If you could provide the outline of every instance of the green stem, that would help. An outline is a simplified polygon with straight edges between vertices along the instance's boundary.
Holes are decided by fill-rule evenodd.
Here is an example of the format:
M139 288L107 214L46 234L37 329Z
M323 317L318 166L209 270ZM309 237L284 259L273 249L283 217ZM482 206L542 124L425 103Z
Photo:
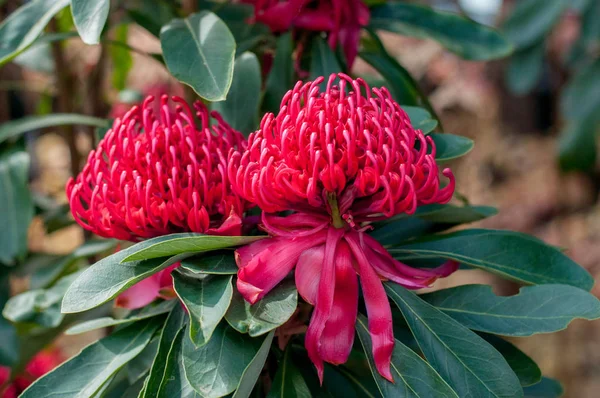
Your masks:
M345 224L341 216L338 205L336 197L334 193L330 193L329 195L328 193L328 202L330 207L333 226L336 228L344 228Z

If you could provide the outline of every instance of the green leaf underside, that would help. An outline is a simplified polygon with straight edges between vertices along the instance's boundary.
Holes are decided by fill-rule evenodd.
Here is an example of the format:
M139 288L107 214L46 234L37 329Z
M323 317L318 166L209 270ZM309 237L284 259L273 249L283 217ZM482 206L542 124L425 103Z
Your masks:
M188 254L183 254L166 258L155 258L148 260L132 261L121 264L123 259L141 248L161 241L170 239L168 235L147 240L120 251L97 262L88 268L74 281L65 294L62 305L62 313L72 313L85 311L96 307L112 299L132 285L166 268L170 265L188 256Z
M232 398L249 398L253 389L261 374L271 348L275 332L271 331L266 337L257 353L243 373L239 384Z
M460 397L472 396L477 397L523 397L523 392L518 379L502 355L479 336L421 299L415 294L395 284L385 283L385 288L388 295L400 309L427 360L452 387Z
M211 339L204 345L198 348L186 335L183 339L183 362L186 378L197 392L207 398L219 397L229 394L235 390L239 384L245 370L250 364L259 350L264 339L252 338L247 335L239 333L222 321L215 330Z
M105 317L83 322L75 325L66 330L64 334L71 335L76 335L103 328L135 322L154 317L171 311L176 306L176 301L170 300L172 301L164 301L157 305L150 307L146 307L138 314L127 318L117 319L110 317Z
M84 348L80 353L32 384L20 397L25 398L34 398L55 396L72 397L76 396L81 397L93 396L103 385L108 380L123 366L141 352L149 342L154 333L162 323L162 319L151 319L131 325L112 334Z
M366 316L359 315L356 325L357 334L367 356L371 372L383 397L450 397L459 398L456 393L429 364L413 351L398 340L395 341L391 362L391 372L394 379L394 384L388 381L378 374L373 358L371 338L368 329Z
M234 39L226 24L212 12L203 11L191 15L184 19L175 19L161 29L160 36L164 59L171 74L180 81L190 86L201 97L210 101L220 101L225 100L233 79L234 60L236 44Z
M374 29L381 29L404 35L410 36L422 39L434 39L450 51L468 60L488 60L505 57L512 51L512 46L500 33L489 27L477 23L472 20L457 14L434 10L433 8L415 4L394 2L372 8L369 26Z
M181 267L195 274L211 274L232 275L236 274L238 270L233 251L229 250L224 250L220 251L216 251L188 258L181 262Z
M293 281L284 281L276 287L268 294L255 304L251 306L235 289L229 309L225 315L227 322L240 333L249 333L250 336L255 337L266 333L280 326L289 320L296 309L297 305L297 291Z
M435 157L438 162L444 162L464 156L472 150L474 146L474 142L470 139L461 136L449 134L444 134L432 133L428 135L433 139L436 146L436 153Z
M412 106L402 106L402 109L408 114L411 124L413 128L421 130L424 134L428 134L432 131L437 127L438 123L431 115L426 109L418 107Z
M497 274L506 278L529 284L566 284L581 288L589 291L593 287L594 281L590 274L560 251L531 236L516 232L499 230L470 229L433 237L429 239L403 245L388 249L392 255L411 255L423 258L441 258L450 259Z
M215 329L225 314L230 304L233 292L233 288L231 282L233 276L227 275L217 275L204 278L200 280L187 277L178 273L173 273L173 286L176 293L188 311L190 318L189 336L196 346L200 346L206 344L210 339Z
M44 128L74 124L75 125L85 125L99 127L106 127L110 126L110 122L105 119L85 115L66 113L55 113L55 114L36 116L28 116L7 122L0 125L0 143L12 138L18 137L22 134L27 132Z
M425 300L470 329L491 333L509 336L528 336L539 333L549 333L564 329L573 320L579 318L591 320L600 318L600 302L596 297L581 289L566 285L549 284L521 288L519 294L511 296L495 296L490 285L464 285L427 294L420 296Z
M143 260L176 255L184 253L197 253L210 251L248 244L264 238L266 236L217 236L192 233L178 233L147 240L139 243L131 247L126 257L120 260L122 263L139 260Z
M75 25L84 43L89 44L99 44L101 34L108 17L110 4L110 0L97 0L93 1L85 0L71 0L71 9Z

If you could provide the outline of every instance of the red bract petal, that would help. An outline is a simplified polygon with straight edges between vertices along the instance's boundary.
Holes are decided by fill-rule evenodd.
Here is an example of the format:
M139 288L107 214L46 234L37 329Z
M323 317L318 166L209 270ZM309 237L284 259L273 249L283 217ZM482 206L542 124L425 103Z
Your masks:
M305 344L309 357L317 369L318 374L321 384L323 380L324 364L319 352L319 345L322 334L332 309L335 289L335 260L336 248L342 237L344 231L340 229L331 227L327 232L327 237L318 292L315 309L313 312L310 323L305 336Z
M352 263L352 257L347 244L343 240L338 246L335 256L335 290L332 308L321 337L321 341L319 347L319 353L324 361L334 364L338 364L345 363L352 349L355 333L355 326L358 308L358 282L356 272Z
M137 283L129 288L118 296L115 302L115 306L130 309L136 309L141 308L153 302L160 294L161 285L160 284L161 279L159 274L155 274Z
M322 244L327 236L325 231L306 237L265 239L254 243L249 246L257 245L258 251L247 249L237 257L239 269L238 274L237 288L245 299L252 304L259 300L281 281L286 275L290 273L296 264L299 257L304 251L314 246ZM271 244L264 242L270 240Z
M324 259L325 245L321 245L308 249L302 253L298 260L295 272L295 280L298 291L303 298L309 303L314 305L317 300L320 276Z
M390 305L381 281L375 272L371 267L361 247L359 239L356 233L346 235L346 239L351 250L357 261L358 265L361 284L367 310L369 331L372 339L372 348L375 365L379 373L385 378L393 383L393 378L390 369L391 357L394 345L393 328L393 323Z

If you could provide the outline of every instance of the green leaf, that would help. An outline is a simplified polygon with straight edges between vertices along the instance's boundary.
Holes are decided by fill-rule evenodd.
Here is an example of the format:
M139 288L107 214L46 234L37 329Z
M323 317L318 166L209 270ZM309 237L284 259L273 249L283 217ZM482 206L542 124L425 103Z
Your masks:
M408 216L403 214L375 224L375 229L369 234L384 245L398 244L408 239L446 230L458 225L478 221L497 214L496 208L485 206L462 206L433 204L418 207L414 215Z
M0 366L12 367L20 361L19 354L19 340L16 329L11 323L7 321L4 317L0 316L0 341L3 341L0 345ZM4 307L5 303L8 301L10 292L10 276L2 266L0 266L0 307Z
M566 285L543 285L522 287L517 295L509 296L495 296L490 285L463 285L426 294L421 297L425 300L470 329L508 336L529 336L534 334L555 332L564 329L572 321L579 318L591 320L600 318L600 301L594 296L584 290Z
M132 20L153 35L159 37L161 28L172 20L175 16L172 6L173 5L164 0L138 0L134 1L128 1L123 4Z
M386 282L384 285L389 297L396 303L406 320L423 353L429 362L452 387L460 397L468 396L479 397L523 397L523 392L518 379L504 358L483 339L434 307L421 299L415 294L398 285Z
M592 117L594 122L600 121L597 111L600 107L600 57L593 62L587 65L579 71L569 82L565 88L561 97L561 104L562 112L568 120L577 120L586 119Z
M192 386L186 378L185 372L185 368L182 362L183 348L183 341L187 340L185 329L178 331L169 350L162 382L158 390L154 391L147 389L151 392L156 392L156 396L161 397L196 398L203 397L195 391ZM150 393L147 393L146 396L154 396Z
M181 267L195 274L213 274L232 275L237 274L238 268L235 260L234 253L230 250L223 250L219 251L209 252L208 253L188 258L181 262Z
M178 334L182 334L185 324L186 315L182 307L177 305L168 316L160 335L158 349L154 361L152 365L145 385L144 392L139 398L147 397L148 398L152 397L154 393L158 392L165 379L165 372L170 351L173 349Z
M170 265L186 257L186 253L166 258L155 258L147 260L132 261L125 263L120 263L124 258L145 246L155 244L163 240L169 239L169 236L162 236L141 242L135 245L104 258L88 268L74 281L65 294L62 305L62 313L69 313L82 312L96 307L114 298L120 293L136 283L166 268Z
M76 324L65 331L65 334L70 335L76 335L103 328L135 322L161 315L170 311L175 307L176 301L170 300L172 301L164 301L154 306L149 306L142 309L138 314L126 318L118 319L110 317L104 317L91 320Z
M435 154L436 161L441 162L448 161L463 156L471 151L474 147L474 143L471 139L457 135L432 133L428 135L433 139L436 146L436 156Z
M118 90L125 90L128 75L133 65L133 60L131 52L127 46L127 42L129 25L124 23L118 26L115 30L115 39L116 43L122 43L125 45L111 45L109 48L109 54L111 58L113 67L112 76L112 83L114 88Z
M29 175L30 159L28 154L23 151L11 151L0 156L0 201L2 205L0 209L0 243L0 264L14 265L16 259L22 259L27 251L27 232L32 219L34 211L29 183Z
M71 0L71 10L75 25L84 43L91 45L95 44L99 44L101 34L108 17L110 5L110 0L97 0L93 1L85 0Z
M277 40L276 49L271 70L267 78L265 88L265 94L263 102L263 106L266 111L277 113L280 107L282 99L288 90L292 89L294 84L294 69L292 56L294 48L291 32L288 32L281 35Z
M521 386L529 386L537 383L541 381L542 377L541 371L535 362L528 356L508 341L493 335L484 333L480 333L478 334L489 343L499 352L500 352L519 379Z
M291 345L288 345L280 362L279 367L268 395L267 398L275 398L284 397L289 398L308 398L312 397L309 389L300 372L291 359Z
M69 0L34 0L29 2L12 13L0 24L0 58L0 65L4 64L29 47L42 32L47 24L58 12L69 4Z
M385 397L459 397L456 393L440 376L431 366L412 350L396 339L391 362L391 372L394 379L394 383L389 382L380 375L376 369L372 352L372 344L367 324L367 318L360 314L357 320L356 329L361 343L368 359L369 367L381 393Z
M558 381L549 378L543 377L541 382L531 386L524 388L525 398L558 398L562 396L564 391L561 385Z
M438 235L425 240L396 247L388 250L392 255L401 254L417 255L421 258L441 258L450 259L497 274L505 278L528 284L566 284L581 288L589 291L595 282L589 273L560 251L531 236L511 231L476 229L470 229L443 235Z
M37 116L27 116L23 118L4 123L0 127L0 143L12 138L17 137L24 133L35 130L50 127L74 124L77 125L86 125L100 127L108 127L110 124L108 120L94 117L76 114L62 114L58 113L56 114Z
M232 275L219 275L209 276L202 279L193 279L179 273L173 273L173 285L176 293L188 311L190 319L189 337L196 346L201 346L207 343L210 339L215 329L225 314L230 304L233 292L233 288L231 284Z
M378 398L382 396L372 375L365 356L365 369L361 369L362 373L351 372L348 368L348 363L343 365L333 366L325 364L323 387L332 398Z
M595 120L596 114L584 119L569 121L560 136L558 148L560 165L562 169L566 171L575 170L590 170L595 167L597 157L596 138L600 128L599 123Z
M438 124L437 120L435 120L427 110L419 107L409 106L403 106L402 109L408 114L413 128L421 130L424 134L428 134L436 128Z
M519 95L523 95L529 92L533 89L540 79L542 74L545 54L545 41L535 44L530 47L525 48L514 53L510 60L509 66L506 73L506 80L509 90L513 93Z
M206 398L221 397L234 391L239 384L243 374L258 352L264 339L254 338L239 333L225 323L221 323L216 329L208 343L198 348L188 337L183 338L183 363L186 377L195 390Z
M32 384L20 397L25 398L34 398L54 396L75 396L86 397L93 396L96 391L102 387L104 383L122 367L141 352L150 341L154 333L162 323L164 319L152 319L133 324L110 335L84 348L80 353Z
M235 129L243 133L247 136L251 132L255 131L258 126L258 115L260 104L261 86L262 88L260 64L255 54L249 52L245 52L236 58L234 69L233 79L227 100L214 103L212 109L219 112L225 121Z
M184 19L175 19L161 29L160 37L163 54L167 66L171 74L180 81L188 85L201 97L210 101L218 101L225 100L232 83L235 49L236 45L233 36L225 24L213 12L204 11L190 15Z
M310 80L314 80L318 77L322 76L326 78L320 85L323 92L326 88L328 79L331 74L334 73L342 72L342 69L335 54L324 39L317 35L313 40L311 53L310 76Z
M197 253L217 250L237 246L246 245L264 238L266 236L216 236L193 233L177 233L156 238L144 241L137 244L128 249L128 254L121 262L127 262L164 257L187 253Z
M256 304L252 305L245 301L239 292L235 289L229 309L225 315L227 322L235 329L241 333L249 333L250 336L255 337L266 333L280 326L289 320L296 309L297 305L297 291L293 281L284 281L276 287Z
M275 332L271 331L266 337L257 353L243 373L239 385L232 398L250 398L253 389L261 374L271 348Z
M544 39L552 28L558 21L560 16L566 9L569 2L564 0L556 0L549 2L546 0L522 0L516 3L511 13L505 21L502 29L508 39L519 49L525 48L539 42Z
M78 272L67 276L59 280L53 287L46 289L30 290L15 296L8 300L2 314L5 318L17 323L27 323L49 328L57 327L62 321L64 316L60 311L60 304L65 292L70 285L81 272Z
M504 57L510 54L512 47L500 33L489 27L477 23L460 15L436 10L429 7L406 3L389 3L384 5L374 7L371 11L370 28L380 30L385 30L404 35L424 39L432 39L437 41L448 50L467 60L490 60Z

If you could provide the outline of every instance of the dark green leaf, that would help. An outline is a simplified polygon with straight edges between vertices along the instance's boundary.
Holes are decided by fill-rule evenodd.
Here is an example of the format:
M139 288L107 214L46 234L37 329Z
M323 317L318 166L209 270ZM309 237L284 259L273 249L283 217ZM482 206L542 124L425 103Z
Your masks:
M34 0L29 2L12 13L0 24L0 65L2 65L9 61L32 44L37 37L41 34L47 24L58 12L69 4L69 0Z
M216 251L192 257L181 262L181 267L195 274L223 274L225 275L230 274L232 275L237 273L238 269L235 260L234 253L231 251L221 250L223 251Z
M523 393L518 379L504 358L491 346L480 337L434 307L422 300L415 294L398 285L391 283L385 283L385 288L388 294L402 312L423 353L429 362L452 387L460 397L470 396L477 397L522 397Z
M216 329L208 343L198 348L186 335L183 339L183 362L186 378L197 392L206 398L221 397L234 391L239 384L245 370L249 366L259 350L264 339L254 338L239 333L225 323L221 323Z
M0 251L0 264L14 265L16 259L22 259L27 251L27 233L34 211L29 184L29 174L30 158L26 152L19 151L6 153L0 157L0 201L2 205L0 209Z
M65 294L62 305L62 313L72 313L85 311L96 307L114 298L120 293L136 283L166 268L170 265L186 257L185 254L163 258L153 258L148 260L132 261L121 263L123 259L143 247L149 246L161 241L168 240L171 236L162 236L141 242L135 245L104 258L88 268L74 281Z
M563 389L561 385L558 381L549 378L543 377L541 382L531 386L524 388L525 398L560 398L563 394Z
M145 393L147 397L154 396L162 397L195 398L201 398L202 396L196 392L186 378L184 366L182 361L182 357L184 352L183 341L187 339L185 329L178 331L173 341L166 360L164 375L161 385L157 391L153 391L148 387L149 393ZM151 392L156 392L156 395L152 395Z
M159 339L155 336L151 341L142 351L142 352L129 362L123 370L127 373L128 384L133 385L141 379L143 380L146 376L152 365L155 357L156 356L159 343Z
M236 45L233 36L227 27L214 13L203 11L191 15L184 19L175 19L161 29L160 36L164 59L169 70L174 77L193 88L200 97L210 101L218 101L225 100L232 82L235 50Z
M489 27L477 23L472 20L456 14L435 10L429 7L406 3L398 3L394 2L375 7L371 10L370 27L374 29L381 29L422 39L432 39L437 41L446 48L465 59L472 60L488 60L505 57L512 51L512 47L500 33Z
M432 138L436 146L436 153L435 157L437 162L442 162L454 159L463 156L472 150L474 146L474 142L468 138L456 135L432 133L428 136Z
M276 287L256 304L252 305L245 301L239 292L235 290L229 309L225 315L227 322L234 328L241 333L249 333L250 336L255 337L266 333L284 324L292 315L296 309L297 305L297 291L292 281L284 281Z
M563 170L588 170L593 169L596 164L597 155L596 140L597 135L600 128L599 124L596 120L596 115L583 119L570 121L561 133L558 148L560 165Z
M109 126L109 122L105 119L76 114L57 114L38 116L27 116L23 118L4 123L0 127L0 144L8 139L17 137L24 133L43 128L66 125L72 124L79 125L86 125L100 127L105 127Z
M552 28L568 5L568 1L564 0L556 0L549 2L546 0L521 0L515 3L515 7L503 25L503 31L511 42L519 49L525 48L541 41Z
M127 9L128 13L132 20L152 34L157 37L159 37L161 28L172 20L175 16L171 5L165 0L136 0L124 2L124 5Z
M255 385L261 374L271 348L275 332L271 331L266 337L256 355L248 366L244 371L238 387L234 393L232 398L249 398Z
M112 72L112 84L115 89L120 90L125 90L128 75L133 65L133 60L131 52L127 47L128 29L129 25L124 23L118 26L115 30L115 41L118 43L122 43L125 45L111 45L109 48L109 52L112 62L113 69Z
M85 0L71 0L71 10L75 25L84 43L92 45L93 44L99 44L101 34L108 17L110 5L110 0L97 0L93 1Z
M508 341L493 335L484 333L480 333L478 334L489 343L499 352L500 352L519 379L521 386L529 386L538 383L542 378L541 371L535 362L528 356Z
M257 129L258 125L258 115L260 104L261 86L262 88L260 65L257 58L253 53L245 52L236 58L234 69L233 79L227 100L214 103L212 108L220 113L224 120L235 129L247 135Z
M233 292L233 288L231 284L232 276L228 275L218 275L210 276L200 279L193 279L185 276L179 273L173 273L173 286L178 296L188 311L190 318L190 338L197 347L206 344L210 339L215 329L225 314L231 302Z
M267 398L277 398L281 397L292 398L308 398L312 397L309 389L301 374L291 359L291 349L289 344L280 362L279 367L268 395Z
M507 85L511 92L518 95L523 95L531 91L541 78L543 67L545 52L545 40L532 46L518 51L514 53L510 60L509 66L507 70L506 77Z
M595 282L589 273L557 249L531 236L517 232L497 230L471 229L443 235L438 235L422 241L403 245L388 250L393 254L407 254L416 255L422 258L441 258L450 259L497 274L506 278L529 284L566 284L581 288L589 291Z
M497 214L497 210L493 207L481 206L461 206L432 204L418 207L414 215L410 216L404 215L398 215L375 225L375 229L370 234L380 242L385 245L398 244L405 240L449 229L457 225L478 221Z
M322 76L326 78L321 84L321 90L324 91L326 87L329 76L333 73L343 72L335 54L324 39L317 35L313 40L311 53L310 76L310 80L314 80L318 77Z
M402 109L408 114L413 128L421 130L424 134L428 134L436 128L438 124L437 120L435 120L427 110L419 107L409 106L403 106Z
M542 285L525 287L521 288L519 294L512 296L495 296L490 285L463 285L423 295L422 298L446 313L468 328L489 333L511 336L528 336L539 333L548 333L564 329L572 321L579 318L591 320L600 318L600 302L596 297L585 291L575 287L566 285Z
M282 98L288 90L293 89L294 79L294 69L292 55L294 50L291 33L288 32L280 36L277 40L277 45L272 67L266 81L266 89L263 104L266 111L275 113L279 110Z
M19 341L15 327L2 316L0 316L0 340L3 344L0 344L0 366L13 367L19 360ZM10 280L9 275L5 268L0 265L0 307L4 308L5 303L8 301L10 292Z
M592 120L596 122L600 121L600 117L597 111L600 107L600 58L583 68L569 82L565 88L561 98L561 102L562 112L568 120L578 120L587 119L593 116Z
M369 369L368 363L361 373L351 372L348 368L348 363L343 365L333 366L325 364L323 387L332 398L378 398L382 396Z
M103 328L135 322L157 316L171 311L176 304L176 301L163 301L157 305L146 307L137 314L126 318L118 319L107 317L99 318L79 323L66 330L65 334L70 335L75 335Z
M67 276L59 280L53 287L46 289L30 290L15 296L8 300L2 314L5 318L17 323L28 323L43 327L52 328L57 327L62 321L64 317L60 310L60 304L65 292L70 285L80 274L79 272Z
M394 384L380 376L375 366L372 351L372 344L367 324L367 318L360 314L357 320L356 329L361 343L368 359L370 369L382 395L386 397L458 397L456 393L440 376L431 366L408 347L396 339L391 361L391 372L394 379Z
M141 352L150 341L154 333L162 323L164 319L151 319L131 325L112 334L86 347L78 354L42 378L33 383L20 397L25 398L34 398L54 396L93 396L96 391L101 388L106 381L122 367Z
M121 261L125 262L171 256L186 253L197 253L217 250L237 246L245 245L264 238L264 236L216 236L193 233L179 233L159 237L141 242L127 249L129 254Z
M168 316L160 335L159 340L159 344L156 356L152 365L146 382L146 386L143 393L139 398L149 398L159 391L165 377L165 371L170 351L172 350L178 334L183 334L183 329L185 325L185 313L181 306L177 305ZM175 359L180 360L179 357Z

